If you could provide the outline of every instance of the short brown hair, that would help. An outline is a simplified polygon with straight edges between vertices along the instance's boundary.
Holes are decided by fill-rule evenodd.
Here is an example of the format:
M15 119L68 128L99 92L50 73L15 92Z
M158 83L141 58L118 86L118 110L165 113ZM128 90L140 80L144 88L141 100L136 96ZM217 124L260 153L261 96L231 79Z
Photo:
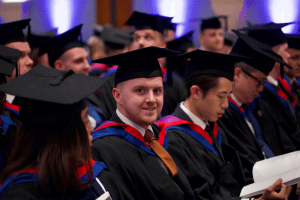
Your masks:
M211 88L218 87L219 83L219 76L209 75L200 75L202 76L197 76L193 78L187 83L188 95L187 97L190 97L191 94L190 89L193 85L196 85L202 90L203 94L203 98L205 98Z
M236 68L238 67L245 71L249 73L253 73L257 71L258 71L258 70L250 65L245 63L246 62L237 62L239 63L235 63L234 67ZM248 76L245 72L244 75L246 77Z

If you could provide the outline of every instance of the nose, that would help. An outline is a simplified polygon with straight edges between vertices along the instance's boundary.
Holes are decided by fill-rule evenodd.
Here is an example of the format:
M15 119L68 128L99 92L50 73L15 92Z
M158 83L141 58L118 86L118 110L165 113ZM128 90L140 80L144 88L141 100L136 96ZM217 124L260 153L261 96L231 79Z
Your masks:
M145 46L145 41L143 37L141 37L138 42L139 48L144 48Z
M221 109L225 109L228 108L229 104L228 102L228 98L226 98L223 102L221 106L223 108Z
M155 100L155 96L153 92L154 91L150 91L147 96L147 97L146 101L149 102L155 102L156 98Z
M26 66L27 66L31 69L33 65L33 63L34 63L32 59L27 55L26 58L26 64L25 62Z

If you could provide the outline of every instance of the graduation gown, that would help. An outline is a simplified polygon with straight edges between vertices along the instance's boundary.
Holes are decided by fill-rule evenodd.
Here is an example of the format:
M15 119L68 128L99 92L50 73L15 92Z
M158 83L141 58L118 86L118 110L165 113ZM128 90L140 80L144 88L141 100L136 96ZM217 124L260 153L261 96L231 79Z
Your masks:
M232 197L240 198L238 197L242 188L246 182L240 160L238 154L235 149L224 143L221 145L224 158L226 163L225 164L222 158L203 144L198 141L189 134L183 130L173 128L169 129L167 124L167 131L169 142L168 151L176 163L182 170L191 184L196 199L231 199ZM193 122L184 111L178 106L172 115L186 121ZM184 125L180 127L188 127Z
M106 167L104 163L96 162L93 167L94 169L94 180L90 183L88 188L84 190L80 191L76 191L68 192L64 195L53 192L53 194L49 196L45 196L42 192L38 182L38 175L36 170L32 169L25 173L20 174L15 177L13 175L6 180L2 185L0 189L0 199L3 200L55 200L93 200L101 196L101 197L105 196L104 191L105 190L109 192L111 197L114 199L123 199L122 194L115 182L113 176ZM87 181L87 171L83 171L83 174L78 178L82 181ZM103 189L95 179L97 177L104 187ZM14 178L12 185L10 184L12 180Z
M290 139L292 142L293 140L293 146L296 146L296 150L300 150L300 132L299 123L297 119L292 115L288 108L284 106L284 105L280 100L278 96L273 91L268 88L264 87L264 89L261 95L262 100L265 102L268 107L268 109L271 114L275 120L275 121L281 128Z
M186 86L183 79L179 77L173 77L173 82L172 87L168 87L165 80L164 85L164 107L162 112L163 116L170 114L174 111L178 103L184 101L187 95L187 91ZM107 118L102 120L105 120L103 121L109 120L115 111L117 107L116 106L116 102L112 94L112 91L115 86L115 76L116 68L112 68L114 69L108 70L108 72L104 75L102 76L106 77L109 76L110 78L101 88L99 92L95 95L99 100L99 102L95 105L101 108L104 112Z
M246 122L244 116L239 113L236 109L230 106L225 110L225 113L222 117L218 119L217 123L222 130L224 135L223 142L228 144L237 150L244 168L245 176L247 180L253 179L252 172L253 165L258 161L263 160L264 156L257 140L253 133ZM260 125L261 133L265 141L273 152L275 156L291 152L297 149L296 148L290 138L286 135L282 129L277 123L272 115L268 111L269 108L265 102L261 98L257 98L253 103L255 103L253 114Z
M99 134L99 128L92 134L94 138L92 148L93 159L105 162L108 167L116 179L116 182L120 187L126 200L134 200L139 199L148 200L169 200L194 199L190 185L178 167L178 174L173 181L158 161L153 151L144 145L143 142L134 137L130 134L125 133L122 126L114 126L113 130L106 128ZM168 145L167 138L162 135L161 130L158 126L152 125L153 130L156 138L160 137L164 142L163 146ZM110 120L117 123L123 123L115 113ZM121 136L116 136L121 133L126 135Z

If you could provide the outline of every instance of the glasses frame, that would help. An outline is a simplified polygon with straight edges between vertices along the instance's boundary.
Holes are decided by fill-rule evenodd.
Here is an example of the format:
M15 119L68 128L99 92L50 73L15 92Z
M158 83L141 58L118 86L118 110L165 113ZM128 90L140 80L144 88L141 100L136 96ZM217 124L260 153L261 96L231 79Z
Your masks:
M257 81L258 83L257 87L262 86L266 83L267 79L265 79L262 81L259 80L255 77L245 70L241 69L243 72L249 76Z

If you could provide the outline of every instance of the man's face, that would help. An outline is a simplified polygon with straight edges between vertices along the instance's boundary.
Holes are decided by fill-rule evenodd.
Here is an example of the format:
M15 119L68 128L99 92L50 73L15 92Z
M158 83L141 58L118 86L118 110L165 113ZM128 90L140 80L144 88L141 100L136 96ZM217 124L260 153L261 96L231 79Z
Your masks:
M252 77L249 76L242 71L241 68L235 68L234 82L233 84L234 90L233 88L233 93L238 99L241 103L246 104L250 103L257 97L259 93L263 91L263 85L258 83L257 79L263 83L266 79L266 75L260 71L256 71L251 73ZM254 79L255 78L253 78L254 76L257 80Z
M51 67L49 63L48 53L46 53L38 57L38 63L42 64L42 65L47 67Z
M152 125L157 119L162 109L163 103L163 82L162 77L156 77L152 78L138 78L129 80L118 84L117 88L113 88L113 94L116 100L118 109L122 114L130 120L139 125L145 128L149 125Z
M90 145L91 146L92 146L92 142L93 138L91 134L91 133L93 129L89 122L88 114L88 110L87 107L85 108L81 111L81 118L83 122L83 124L84 124L87 131L89 141Z
M131 45L130 50L135 50L144 48L148 47L153 46L161 48L165 48L166 47L166 43L163 41L162 34L157 31L150 29L146 29L142 30L136 30L134 33L133 41Z
M224 44L224 38L223 31L220 27L219 29L206 29L199 35L199 39L204 49L212 52L216 52L222 48Z
M169 42L175 39L175 31L170 29L165 29L164 31L163 38L164 36L164 40L165 42Z
M288 60L288 64L293 68L291 69L287 69L289 68L285 67L285 72L290 78L299 77L300 77L300 51L299 49L289 48L288 47L288 52L291 56Z
M30 47L28 43L29 42L14 42L4 45L11 48L20 50L22 52L21 56L18 61L18 75L20 75L24 74L29 71L32 67L33 66L33 62L30 58L29 55L31 51ZM14 79L16 76L16 69L15 69L10 77L7 76L7 82Z
M196 104L197 104L196 112L197 112L201 119L210 121L211 122L216 122L225 112L225 110L228 106L228 97L232 91L232 81L226 78L220 76L218 86L210 89L205 97L203 99L202 93L199 94L201 94L197 100Z
M88 72L90 68L90 66L87 60L88 54L83 47L76 47L67 51L62 55L60 61L61 59L62 63L61 70L67 71L71 69L75 72L75 73L80 74L88 75Z
M288 60L291 56L287 50L288 50L288 43L284 43L277 45L273 47L272 48L273 51L282 57L283 60L287 63L288 63Z

